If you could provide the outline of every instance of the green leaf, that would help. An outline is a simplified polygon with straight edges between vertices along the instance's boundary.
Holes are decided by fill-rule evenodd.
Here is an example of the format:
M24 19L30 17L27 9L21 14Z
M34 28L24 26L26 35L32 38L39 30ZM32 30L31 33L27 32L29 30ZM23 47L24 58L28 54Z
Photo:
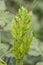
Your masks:
M27 53L30 54L32 56L36 56L40 55L43 56L43 42L38 39L34 37L33 38L32 43L31 43L29 52Z
M0 44L0 57L4 55L6 52L7 54L7 51L9 47L8 44L6 48L6 44L2 43L0 43Z
M7 65L6 62L4 62L0 57L0 65Z
M32 42L33 43L31 43L29 52L28 53L33 56L37 56L40 55L39 44L38 38L37 40L34 36Z
M6 8L4 0L0 0L0 10L6 10Z
M9 21L10 23L13 17L13 14L9 13L10 12L0 11L0 25L2 30L4 28L5 30L9 30L5 28L6 26L9 28L11 28L10 25L8 26L7 25L10 24Z
M39 62L35 65L43 65L43 62Z

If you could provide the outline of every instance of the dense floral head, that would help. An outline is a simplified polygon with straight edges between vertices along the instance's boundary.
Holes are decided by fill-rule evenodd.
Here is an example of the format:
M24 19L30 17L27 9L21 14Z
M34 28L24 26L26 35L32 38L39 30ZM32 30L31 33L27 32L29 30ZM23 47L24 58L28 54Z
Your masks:
M31 13L27 13L29 12L23 7L21 7L18 12L14 19L13 18L12 29L12 34L14 38L14 42L13 51L14 56L15 54L16 59L20 59L24 57L25 53L27 53L28 49L29 51L30 44L32 40L32 26L31 17L32 17Z
M14 19L13 18L12 30L12 34L14 38L18 40L19 38L20 40L31 27L32 25L31 19L32 15L31 13L27 13L29 12L23 7L21 7L18 12Z

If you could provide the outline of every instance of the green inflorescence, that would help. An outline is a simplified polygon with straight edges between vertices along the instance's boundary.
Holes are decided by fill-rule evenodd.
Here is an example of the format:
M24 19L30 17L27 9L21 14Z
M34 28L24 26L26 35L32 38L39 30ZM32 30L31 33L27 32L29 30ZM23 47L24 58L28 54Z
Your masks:
M30 45L30 44L32 40L32 21L31 23L32 14L31 13L27 13L29 12L23 7L21 7L18 12L14 19L13 18L12 25L12 35L14 38L14 43L13 47L12 52L16 58L16 59L20 59L19 60L23 58L26 52L27 53L28 52Z

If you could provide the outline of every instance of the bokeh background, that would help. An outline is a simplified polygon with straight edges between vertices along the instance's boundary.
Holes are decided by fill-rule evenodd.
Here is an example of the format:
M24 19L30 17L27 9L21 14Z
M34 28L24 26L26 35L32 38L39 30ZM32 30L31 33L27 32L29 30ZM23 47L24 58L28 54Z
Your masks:
M43 65L43 0L0 0L0 58L1 58L5 61L7 61L5 62L9 65L16 65L16 61L14 57L13 57L11 53L11 49L13 45L13 38L11 34L11 25L13 17L15 16L18 10L21 6L23 6L30 12L32 12L32 26L33 34L33 38L30 48L29 52L24 56L24 65Z

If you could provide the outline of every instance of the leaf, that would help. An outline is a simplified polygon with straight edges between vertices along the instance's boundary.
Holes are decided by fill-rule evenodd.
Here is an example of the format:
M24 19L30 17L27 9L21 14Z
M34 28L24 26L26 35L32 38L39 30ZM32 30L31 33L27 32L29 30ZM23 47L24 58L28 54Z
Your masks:
M7 65L6 62L4 62L0 57L0 65Z
M6 48L6 44L0 43L0 57L4 55L7 51L9 47L8 44Z
M43 56L43 42L38 39L34 37L33 38L32 43L31 43L29 52L28 53L32 56L36 56L40 55Z
M6 8L4 0L0 0L0 10L6 10Z
M43 65L43 62L39 62L35 65Z
M11 21L13 17L14 16L10 13L6 11L7 12L3 11L0 11L0 25L2 29L6 27L9 23L10 21L11 23ZM10 28L10 27L9 26L9 28ZM5 28L5 30L6 30L6 29Z
M37 40L34 36L32 42L33 43L31 43L29 52L28 53L33 56L37 56L41 54L40 53L39 43L38 38Z

